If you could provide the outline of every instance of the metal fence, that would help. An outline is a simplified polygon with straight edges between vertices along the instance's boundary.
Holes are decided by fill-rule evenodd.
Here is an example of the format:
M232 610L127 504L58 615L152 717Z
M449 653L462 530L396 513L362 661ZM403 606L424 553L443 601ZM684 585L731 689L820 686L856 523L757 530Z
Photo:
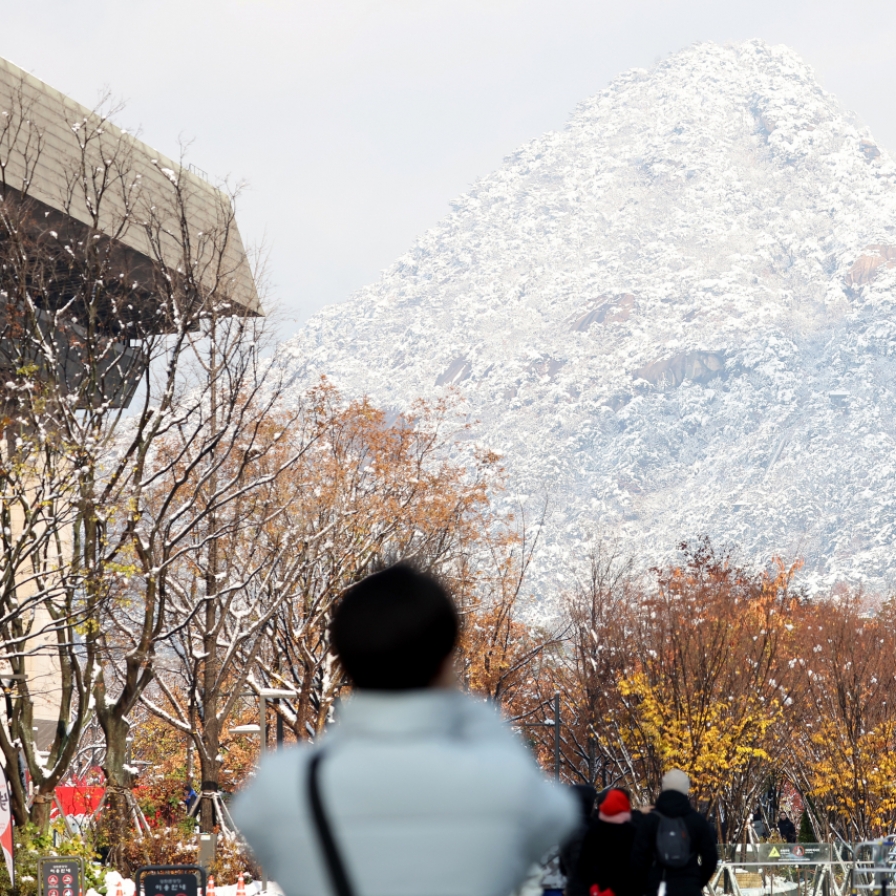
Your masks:
M881 896L896 895L896 839L888 839L852 844L808 843L804 844L772 843L731 845L720 847L720 864L707 888L709 896L821 896Z

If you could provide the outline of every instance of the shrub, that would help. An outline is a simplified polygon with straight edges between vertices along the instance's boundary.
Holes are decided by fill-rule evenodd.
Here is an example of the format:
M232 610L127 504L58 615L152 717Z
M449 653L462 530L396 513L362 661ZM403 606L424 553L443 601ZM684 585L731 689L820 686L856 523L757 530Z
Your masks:
M133 869L145 865L182 864L196 864L199 846L198 835L185 832L181 826L155 828L152 833L141 838L131 837L127 845L127 861ZM208 870L220 884L234 884L239 873L246 873L254 878L258 876L258 869L251 857L238 841L225 839L219 835L215 860Z
M85 889L92 887L100 893L105 893L104 880L105 870L99 862L94 835L89 831L73 837L67 836L62 821L57 819L46 834L41 834L38 827L32 824L14 828L15 847L16 896L36 896L38 889L38 858L46 856L78 857L83 859L85 871ZM0 874L0 896L12 896L13 891L5 869Z

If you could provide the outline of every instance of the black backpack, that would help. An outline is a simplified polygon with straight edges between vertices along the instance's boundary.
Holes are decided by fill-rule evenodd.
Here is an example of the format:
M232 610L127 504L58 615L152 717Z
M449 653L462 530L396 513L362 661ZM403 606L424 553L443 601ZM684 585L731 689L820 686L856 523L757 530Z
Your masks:
M690 834L682 817L668 817L654 810L659 818L656 839L656 851L659 865L669 868L678 869L686 866L692 854Z

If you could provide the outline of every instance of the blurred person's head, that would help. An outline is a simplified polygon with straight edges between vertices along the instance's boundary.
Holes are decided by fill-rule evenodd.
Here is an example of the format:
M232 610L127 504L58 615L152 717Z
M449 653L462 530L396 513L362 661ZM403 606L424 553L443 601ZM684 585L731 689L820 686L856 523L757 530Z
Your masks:
M672 769L664 774L662 780L661 787L663 791L675 791L687 796L690 789L690 780L687 774L683 771L679 769Z
M621 824L631 820L631 807L629 797L623 789L609 789L599 806L599 819L610 823Z
M575 784L571 786L573 793L579 804L582 815L582 820L587 823L594 809L597 796L596 790L593 786L585 784Z
M331 627L332 641L336 654L356 689L394 691L428 688L440 683L449 664L457 640L459 628L457 611L448 593L438 580L405 564L398 564L369 576L349 589L336 608Z

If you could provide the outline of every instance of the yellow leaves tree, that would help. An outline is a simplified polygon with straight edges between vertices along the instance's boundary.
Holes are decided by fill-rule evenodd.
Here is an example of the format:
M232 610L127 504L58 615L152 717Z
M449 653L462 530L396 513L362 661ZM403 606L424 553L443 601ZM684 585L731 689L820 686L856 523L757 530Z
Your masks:
M692 547L684 546L685 564L658 571L656 589L642 596L636 605L633 625L632 662L618 683L628 727L622 727L624 746L644 761L644 775L656 793L662 772L678 765L691 775L695 797L707 811L722 805L726 818L746 820L770 764L786 741L782 709L790 699L785 648L792 605L789 585L795 569L781 566L756 574L734 564L726 554L718 555L706 540Z
M809 762L810 793L819 803L832 807L835 813L846 819L858 837L882 836L893 831L896 820L896 720L887 720L860 734L851 742L845 737L839 720L827 719L820 721L817 731L809 735L814 753Z
M749 694L739 701L722 699L707 701L699 699L692 704L677 699L668 681L650 682L644 673L639 672L618 682L619 693L632 708L634 724L625 737L636 759L643 751L653 753L663 769L681 768L691 777L695 799L704 805L712 806L734 776L750 770L756 763L771 759L766 749L770 730L780 719L780 704L776 698L765 701Z
M817 834L824 837L832 827L848 838L869 838L890 833L896 826L896 762L893 751L896 746L896 639L893 634L896 611L892 603L882 605L859 594L840 594L828 600L806 604L800 611L792 662L800 681L800 726L791 742L787 761L792 777L811 798Z
M650 802L658 793L663 772L679 766L692 776L694 798L704 811L718 810L729 822L728 835L738 836L788 741L794 677L788 664L794 600L789 587L796 568L778 564L758 574L745 569L704 541L682 547L684 563L653 570L653 579L633 575L632 566L609 545L598 545L579 574L577 587L562 600L564 641L554 663L544 665L548 679L541 690L558 689L562 698L562 752L565 777L602 786L623 784Z

